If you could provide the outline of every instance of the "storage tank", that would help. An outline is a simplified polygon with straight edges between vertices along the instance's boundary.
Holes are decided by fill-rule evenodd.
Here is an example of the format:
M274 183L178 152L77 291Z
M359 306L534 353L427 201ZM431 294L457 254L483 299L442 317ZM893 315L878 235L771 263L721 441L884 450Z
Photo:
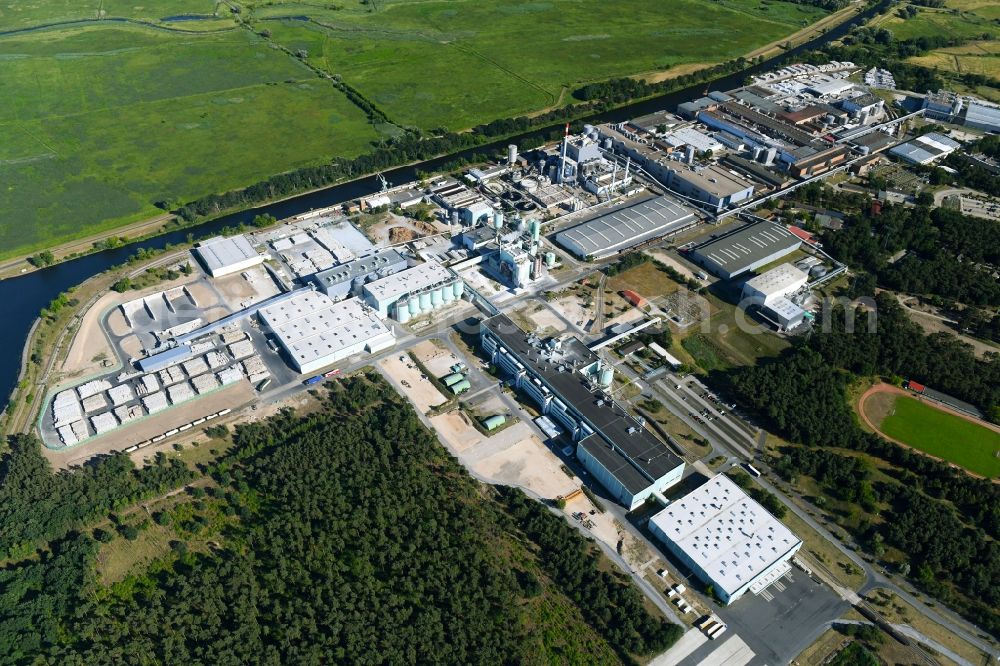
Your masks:
M464 282L460 280L453 283L453 291L454 295L457 299L462 297L464 293Z
M504 214L500 211L495 211L493 215L493 227L498 230L502 228L504 223Z
M552 268L556 263L556 254L550 251L545 253L544 258L545 263L548 268Z
M525 178L521 181L520 185L525 191L529 192L533 192L538 188L539 184L537 179L531 178Z
M440 307L443 301L443 294L442 292L443 288L435 288L430 294L432 307L436 308Z
M471 388L471 385L467 379L463 379L449 387L454 395L458 395L467 391Z
M409 305L401 300L395 304L395 319L401 323L407 323L410 319Z
M601 386L606 388L611 386L613 380L614 372L613 368L608 367L601 370L599 377L599 382Z
M506 422L506 416L501 414L493 415L486 418L481 422L487 431L491 431L503 426Z
M612 139L609 137L604 139L603 144L603 148L608 151L612 150L613 146L613 144Z
M415 315L420 314L421 310L418 297L414 295L408 299L408 308L411 315Z
M539 241L540 233L540 223L537 218L532 218L530 222L531 234L532 241L536 243Z
M455 298L454 294L454 290L452 285L447 285L441 288L442 297L445 304L451 303Z
M431 309L431 300L430 293L424 292L419 295L419 306L422 311L426 311Z
M508 151L507 156L508 165L513 165L517 162L518 153L516 144L509 144L507 148Z
M462 375L464 374L457 372L445 376L441 380L446 387L450 387L466 378Z
M450 224L458 226L460 223L460 217L458 209L453 209L450 214Z

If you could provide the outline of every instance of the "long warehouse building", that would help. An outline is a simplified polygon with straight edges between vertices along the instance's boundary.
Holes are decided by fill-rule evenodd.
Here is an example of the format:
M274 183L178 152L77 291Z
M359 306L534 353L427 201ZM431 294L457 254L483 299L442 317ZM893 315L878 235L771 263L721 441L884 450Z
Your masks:
M767 265L791 253L800 247L801 240L782 226L768 221L763 221L744 226L696 246L690 253L691 258L714 274L724 279L732 279L742 274Z
M698 220L694 210L666 196L660 196L615 209L556 234L555 241L579 258L602 259L636 246L652 239L672 235L695 225Z
M648 520L650 531L679 559L687 565L705 583L712 586L722 602L729 605L748 591L756 593L783 576L790 568L789 561L803 544L788 528L742 490L726 474L718 474L680 499L673 502Z
M599 356L574 337L544 341L532 334L525 333L506 315L500 314L483 321L480 330L480 343L494 364L513 377L513 385L540 405L543 414L566 429L577 444L576 453L583 466L623 505L631 511L648 498L680 482L685 463L621 406L602 392L612 383L613 369L605 366Z

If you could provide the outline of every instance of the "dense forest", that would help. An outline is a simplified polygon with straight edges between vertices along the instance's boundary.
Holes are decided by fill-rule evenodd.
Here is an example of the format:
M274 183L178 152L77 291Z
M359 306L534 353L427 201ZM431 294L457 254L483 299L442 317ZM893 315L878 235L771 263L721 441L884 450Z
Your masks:
M876 515L882 507L881 520L848 525L858 540L880 557L886 545L903 552L915 580L935 596L949 602L992 633L1000 632L1000 544L1000 487L987 480L975 478L935 460L889 442L860 428L848 401L847 388L862 375L912 378L979 405L996 420L1000 414L1000 358L977 360L968 348L946 333L925 336L888 293L876 298L877 326L867 327L869 311L834 309L828 330L822 327L772 361L752 367L739 368L719 378L778 433L809 448L788 446L769 461L775 471L791 481L799 474L815 478L830 496L857 506L862 513ZM870 468L860 459L835 449L863 451L890 463L890 481L874 483Z
M32 528L31 538L48 542L38 555L0 568L0 663L80 665L135 663L208 664L453 663L457 664L632 663L636 657L665 649L681 634L679 628L649 615L630 580L599 565L599 552L562 519L514 489L482 487L466 475L386 383L361 376L339 382L317 411L301 416L287 410L266 421L237 426L230 450L205 468L211 485L192 489L193 499L154 512L156 525L195 524L192 506L229 515L205 549L189 548L179 527L170 548L153 564L108 587L95 577L93 564L110 536L84 525L86 516L118 509L153 482L115 458L113 467L53 476L35 455L37 443L21 437L5 462L3 507L43 501L40 493L84 500L82 508L55 525ZM162 462L149 469L161 477L173 466ZM103 480L103 495L90 485Z
M183 484L193 476L186 466L161 454L149 465L138 471L126 455L114 455L100 458L78 470L53 474L42 456L38 439L27 436L15 436L9 440L10 449L0 465L0 559L23 557L46 543L60 539L72 530L78 529L95 518Z
M864 268L876 276L879 286L906 293L933 295L971 305L982 306L1000 306L1000 286L994 274L1000 264L1000 225L991 224L949 208L909 207L901 205L885 205L876 216L867 208L848 214L843 230L824 232L822 239L827 250L841 261L853 266ZM902 250L906 254L894 262L889 260Z

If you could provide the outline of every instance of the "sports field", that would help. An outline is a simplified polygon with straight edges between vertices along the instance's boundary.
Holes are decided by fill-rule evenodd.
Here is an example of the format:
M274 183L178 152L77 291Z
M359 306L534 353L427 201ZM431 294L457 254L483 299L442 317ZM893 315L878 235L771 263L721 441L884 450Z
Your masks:
M373 125L347 97L302 62L337 75L370 99L399 127L460 129L571 102L571 92L583 82L665 70L671 66L724 61L790 34L825 15L814 7L770 0L622 0L613 4L596 0L369 0L365 3L308 2L217 3L213 0L166 0L141 4L110 0L27 0L0 4L0 258L31 252L159 214L161 208L248 184L281 171L364 153L399 129ZM232 18L236 6L245 26Z
M974 422L936 408L928 403L900 393L890 393L882 392L868 397L862 405L865 413L878 430L890 438L939 458L947 460L963 467L974 473L991 478L1000 477L1000 433Z

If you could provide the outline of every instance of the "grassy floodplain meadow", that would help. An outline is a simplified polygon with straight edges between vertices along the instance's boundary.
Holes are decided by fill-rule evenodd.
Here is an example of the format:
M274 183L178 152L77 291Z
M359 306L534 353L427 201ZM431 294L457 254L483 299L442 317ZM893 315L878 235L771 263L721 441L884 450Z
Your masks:
M212 0L173 0L141 5L113 0L31 0L0 5L0 199L0 258L16 256L116 228L161 213L162 208L252 183L276 173L364 153L399 129L374 123L338 89L309 66L342 79L373 102L399 127L463 129L499 118L531 113L572 102L572 91L585 82L727 60L788 35L821 18L825 12L812 6L769 0L627 0L611 5L597 0L499 1L448 0L290 3L282 2L217 3Z

